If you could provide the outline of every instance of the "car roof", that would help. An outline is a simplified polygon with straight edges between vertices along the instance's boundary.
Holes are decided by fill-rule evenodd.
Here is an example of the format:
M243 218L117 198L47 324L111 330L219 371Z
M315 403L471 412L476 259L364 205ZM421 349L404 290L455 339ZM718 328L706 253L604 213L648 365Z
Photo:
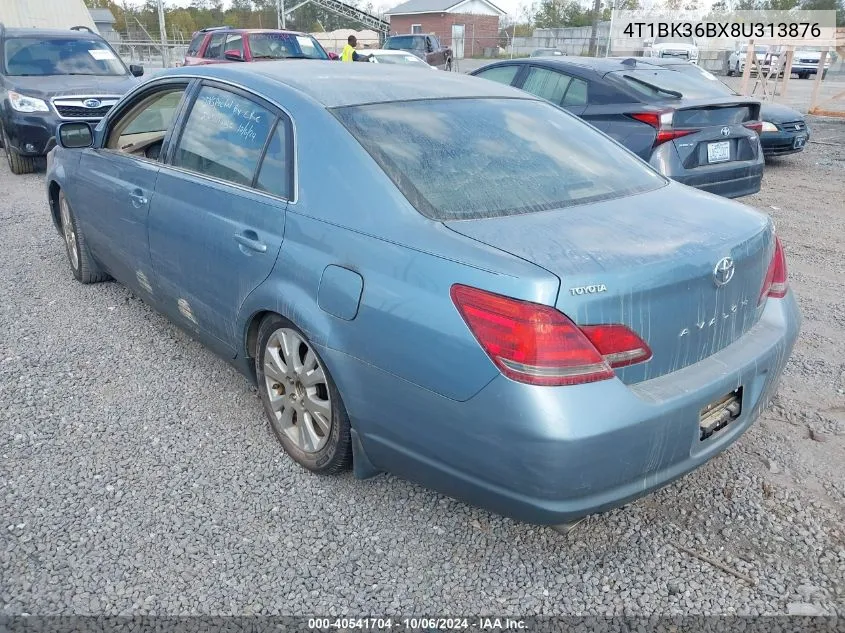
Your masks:
M224 28L214 28L207 30L201 30L196 33L199 34L201 33L206 34L231 33L245 34L262 33L276 33L303 36L308 36L309 34L303 32L283 29L255 28L242 28L226 27Z
M311 98L328 108L382 102L434 99L467 98L513 98L538 101L534 96L502 84L459 73L442 72L436 81L423 81L414 73L408 73L406 68L398 66L311 60L282 60L248 64L220 64L168 69L155 77L196 76L226 80L249 87L250 80L255 77L286 86Z
M3 30L4 37L9 38L23 37L42 38L89 39L94 38L100 40L104 39L97 33L84 30L56 29L45 29L29 28L11 27Z
M575 67L586 70L592 70L598 74L603 75L609 72L631 70L631 66L622 62L622 59L612 58L597 58L573 56L555 56L551 57L523 58L505 61L497 63L506 64L514 63L519 64L544 65L550 67L570 68Z

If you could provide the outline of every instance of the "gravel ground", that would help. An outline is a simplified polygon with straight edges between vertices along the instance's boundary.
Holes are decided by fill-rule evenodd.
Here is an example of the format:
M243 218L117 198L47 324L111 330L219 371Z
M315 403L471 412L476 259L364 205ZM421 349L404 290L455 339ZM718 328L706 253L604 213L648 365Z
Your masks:
M845 301L840 284L845 277L845 124L815 123L815 141L804 154L775 162L766 171L763 192L746 201L774 215L788 252L792 280L805 316L803 332L773 407L732 449L681 481L626 508L589 518L568 536L491 515L390 476L359 482L350 477L320 478L306 473L283 456L265 421L258 398L241 376L115 283L84 287L72 280L60 239L48 221L42 175L14 177L0 164L0 331L0 604L3 614L451 614L530 614L845 613Z

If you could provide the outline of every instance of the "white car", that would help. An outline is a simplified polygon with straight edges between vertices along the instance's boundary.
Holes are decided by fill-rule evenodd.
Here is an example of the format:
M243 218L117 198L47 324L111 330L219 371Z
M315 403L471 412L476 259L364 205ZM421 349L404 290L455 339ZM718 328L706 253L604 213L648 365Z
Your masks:
M651 39L644 41L643 57L672 58L684 59L694 64L698 64L699 58L699 49L694 38L678 37L659 37Z
M368 52L371 63L405 65L416 68L425 68L433 70L437 70L436 66L431 66L415 55L409 52L400 50L380 49L375 49Z
M747 43L740 43L737 47L731 54L728 61L728 68L727 72L728 76L739 75L743 74L745 67L747 52ZM764 66L764 64L767 60L767 55L769 52L769 46L754 46L755 55L760 66ZM755 65L751 72L756 72L757 68ZM764 72L768 69L764 67Z

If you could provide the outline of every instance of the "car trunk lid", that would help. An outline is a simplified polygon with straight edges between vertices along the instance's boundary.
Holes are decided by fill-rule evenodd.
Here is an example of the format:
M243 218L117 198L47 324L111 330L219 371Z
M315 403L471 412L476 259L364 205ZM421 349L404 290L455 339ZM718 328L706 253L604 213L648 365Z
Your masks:
M772 225L766 216L729 201L685 188L679 197L679 185L673 184L652 192L578 207L515 216L444 222L449 229L535 263L556 275L562 282L555 306L579 325L620 323L629 327L648 343L654 356L647 362L618 369L616 375L629 384L661 376L697 362L733 343L752 327L760 317L759 296L774 247Z

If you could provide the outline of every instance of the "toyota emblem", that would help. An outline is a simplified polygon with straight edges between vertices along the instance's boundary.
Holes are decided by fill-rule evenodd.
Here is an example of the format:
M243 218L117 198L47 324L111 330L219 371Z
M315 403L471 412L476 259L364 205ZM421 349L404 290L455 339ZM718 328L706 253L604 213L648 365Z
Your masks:
M731 131L732 130L728 127L722 127L720 133L721 131L721 135L726 137L730 135Z
M735 264L731 257L725 257L717 263L713 271L714 281L717 287L723 286L730 282L735 272Z
M86 108L93 109L99 108L101 105L101 101L97 99L92 98L90 99L83 100L83 104Z

